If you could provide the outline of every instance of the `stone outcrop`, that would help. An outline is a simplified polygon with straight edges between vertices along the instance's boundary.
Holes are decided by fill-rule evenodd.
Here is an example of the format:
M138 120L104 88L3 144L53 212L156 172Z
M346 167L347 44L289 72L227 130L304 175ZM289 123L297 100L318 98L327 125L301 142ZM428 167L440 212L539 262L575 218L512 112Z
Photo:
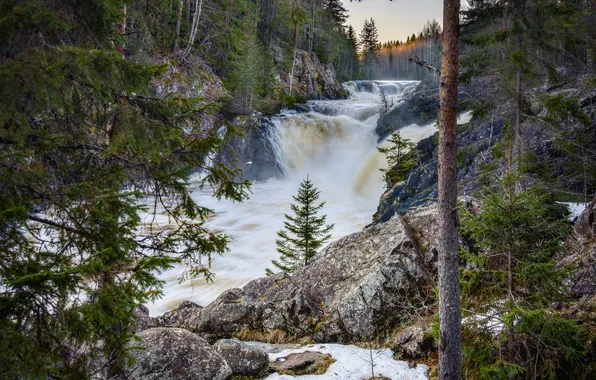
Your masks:
M226 361L232 370L232 375L243 376L257 376L265 372L269 364L269 357L267 353L257 348L248 345L238 340L226 339L217 342L213 347Z
M129 369L127 378L131 379L148 380L156 379L165 380L175 379L184 380L226 380L232 375L232 370L221 355L203 339L187 330L176 328L151 328L141 332L139 336L144 350L138 349L131 352L137 363Z
M281 148L275 125L270 119L263 117L238 117L233 121L241 130L243 135L235 138L231 141L218 153L217 160L227 167L235 169L242 169L242 174L244 178L253 181L262 181L271 178L281 178L284 174L284 170L279 153Z
M437 118L439 110L438 103L438 98L424 95L420 91L416 91L416 93L406 99L401 103L379 117L375 131L379 137L379 141L383 140L394 131L399 128L414 124L423 125L432 122Z
M339 99L347 97L347 93L337 79L332 64L322 64L315 54L300 50L296 51L295 63L292 87L292 95L299 96L312 100L331 99ZM281 75L280 79L282 88L289 94L291 73L286 73Z
M426 353L430 351L434 348L433 338L429 334L431 330L429 326L413 326L406 329L398 335L396 344L392 349L401 359L419 359Z
M532 114L541 117L552 116L540 97L546 95L577 102L578 112L588 117L581 123L571 117L561 119L556 128L535 117L525 118L521 126L524 148L536 160L528 165L522 181L526 187L534 183L536 178L547 178L554 188L580 194L584 192L584 187L593 189L596 179L569 169L578 165L578 156L563 153L560 145L566 141L596 141L593 133L596 119L596 90L586 85L587 77L578 77L562 85L550 88L529 96L528 105ZM473 83L460 86L459 98L464 112L465 104L474 104L469 99L490 99L494 104L489 107L482 107L470 122L458 125L457 154L459 196L472 196L486 184L482 178L488 163L494 167L496 176L505 171L506 162L499 159L493 160L493 153L503 153L505 148L501 147L493 152L492 147L503 140L502 135L505 128L505 121L509 118L514 107L510 94L503 92L499 76L491 75L475 79ZM419 155L419 163L406 180L395 184L383 195L374 220L384 222L397 213L403 215L410 207L424 205L437 199L437 135L419 141L417 148ZM429 83L422 82L416 89L416 94L378 119L377 132L381 137L413 122L419 123L427 119L426 115L433 115L431 104L438 104L438 91L430 89ZM423 85L429 85L425 96L420 96ZM425 117L420 121L416 121L418 110Z
M308 266L297 271L291 277L282 273L252 281L242 289L231 289L223 293L213 302L204 308L183 309L172 313L185 313L184 319L170 314L164 324L188 329L194 332L229 336L243 328L261 331L281 329L295 336L309 336L318 341L345 341L364 340L372 337L392 324L411 315L414 303L423 304L428 300L434 277L436 257L434 230L431 225L437 211L434 206L411 211L406 217L396 215L385 223L372 226L332 243L318 254Z
M395 213L403 215L412 207L423 206L436 201L437 197L437 173L438 163L436 134L420 141L416 148L419 154L418 165L411 171L406 179L395 184L383 194L377 211L373 217L374 220L384 222L390 219ZM499 140L505 124L500 120L490 121L473 120L465 124L458 125L458 179L460 196L473 196L482 186L479 175L483 172L485 165L492 160L493 156L490 148Z

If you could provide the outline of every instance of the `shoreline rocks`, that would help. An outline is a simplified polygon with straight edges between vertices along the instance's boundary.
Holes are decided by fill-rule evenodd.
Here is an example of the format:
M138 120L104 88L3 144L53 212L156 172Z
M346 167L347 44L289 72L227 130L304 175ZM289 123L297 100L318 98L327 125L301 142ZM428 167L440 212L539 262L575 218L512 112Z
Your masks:
M250 282L241 289L231 289L224 292L212 303L203 308L191 303L184 303L177 309L153 320L159 326L184 328L199 334L211 334L215 337L226 338L235 336L242 330L261 332L280 330L295 338L310 337L319 342L350 342L370 339L399 322L415 314L414 302L421 305L430 300L429 292L434 282L436 259L435 238L432 226L436 212L436 205L424 208L414 209L404 217L396 215L385 223L377 224L333 242L315 256L311 263L290 276L283 273L257 279Z

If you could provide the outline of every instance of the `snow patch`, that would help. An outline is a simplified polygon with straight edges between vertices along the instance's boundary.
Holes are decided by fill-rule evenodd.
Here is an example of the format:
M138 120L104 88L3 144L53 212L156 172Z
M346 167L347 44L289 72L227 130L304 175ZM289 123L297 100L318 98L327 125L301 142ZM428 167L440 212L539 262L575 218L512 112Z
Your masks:
M267 377L266 380L281 379L320 380L360 380L372 377L373 368L375 377L383 376L395 380L427 380L428 367L420 363L411 369L408 362L393 360L393 352L389 349L372 349L372 367L371 363L371 350L351 345L329 344L315 344L293 349L289 349L276 353L270 353L269 357L271 361L286 357L291 354L313 351L329 354L336 360L327 370L325 374L317 375L292 376L275 373Z

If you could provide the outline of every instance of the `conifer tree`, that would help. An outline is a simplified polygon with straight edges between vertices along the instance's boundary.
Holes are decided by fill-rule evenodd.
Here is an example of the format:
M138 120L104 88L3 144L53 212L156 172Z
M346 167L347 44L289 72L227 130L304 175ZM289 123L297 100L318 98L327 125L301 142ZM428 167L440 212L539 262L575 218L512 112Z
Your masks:
M464 359L468 377L473 378L482 373L489 378L554 378L564 370L569 378L580 378L583 358L586 352L586 334L575 323L549 309L553 303L564 300L567 268L556 266L556 256L571 227L566 219L567 212L549 200L549 192L536 186L520 190L515 188L520 176L509 157L508 170L497 182L497 186L485 190L482 196L482 209L477 213L466 209L462 211L461 228L462 235L470 242L471 249L462 250L462 258L466 264L461 272L462 298L465 310L491 316L490 325L503 325L503 330L489 332L483 324L467 323L465 329Z
M285 215L284 228L277 233L278 237L276 241L277 249L281 256L279 260L273 260L272 262L275 267L286 273L291 273L300 267L307 265L317 252L331 237L330 232L334 226L326 223L326 215L318 216L319 211L323 208L325 202L317 204L320 192L314 186L313 182L308 179L301 182L297 195L292 197L297 203L290 206L295 216ZM268 276L273 273L269 268L267 271Z
M378 37L378 31L373 18L365 20L363 28L360 35L360 45L362 50L364 69L367 79L372 79L379 62L378 54L377 53L379 44Z
M388 165L388 169L380 169L384 174L384 178L388 188L397 182L404 180L409 172L417 164L417 159L416 150L412 150L416 145L409 140L402 137L399 131L395 131L387 141L391 144L388 148L380 147L379 146L378 151L385 154Z
M226 252L228 236L209 232L203 223L212 210L198 204L189 196L188 177L197 169L203 173L201 186L209 185L215 196L241 201L246 195L247 182L235 182L236 171L208 161L223 145L234 129L231 124L222 137L217 131L203 128L202 120L215 114L220 106L202 99L174 92L157 96L153 82L161 80L170 66L139 63L127 58L131 46L124 31L151 27L135 4L126 10L129 1L74 2L70 1L8 0L0 3L3 17L0 44L0 100L3 106L0 121L0 243L0 378L122 378L134 340L137 306L160 297L163 283L158 274L183 261L189 265L188 274L209 276L209 256ZM156 209L160 203L178 228L149 232L140 214ZM148 196L156 198L152 206L146 204ZM173 32L167 48L175 44Z

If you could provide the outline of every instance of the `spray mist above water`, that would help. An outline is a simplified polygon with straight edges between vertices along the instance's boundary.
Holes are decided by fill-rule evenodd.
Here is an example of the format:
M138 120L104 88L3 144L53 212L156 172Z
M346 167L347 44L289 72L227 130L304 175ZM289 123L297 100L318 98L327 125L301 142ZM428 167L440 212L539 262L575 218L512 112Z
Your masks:
M397 105L406 93L414 88L418 82L381 82L360 81L343 84L351 94L348 100L310 101L312 111L307 113L285 112L270 119L274 128L267 136L285 170L284 178L274 178L253 184L251 198L242 203L214 199L208 190L193 192L192 197L200 204L215 210L216 215L205 224L210 230L229 234L233 238L228 254L213 259L212 270L215 274L215 282L208 284L202 279L178 281L185 269L183 264L160 276L166 281L163 298L148 306L152 315L160 314L171 309L184 300L191 300L203 306L214 300L223 290L241 286L254 279L264 276L266 268L271 266L271 260L279 258L275 248L276 232L283 228L284 213L290 213L290 205L301 181L308 175L321 192L321 200L327 202L321 212L327 215L327 222L335 224L333 235L334 240L361 229L371 221L384 186L380 169L387 166L384 156L377 151L376 123L382 107L379 95L381 88ZM400 130L403 136L416 142L435 133L435 124L431 123L425 126L409 125Z

